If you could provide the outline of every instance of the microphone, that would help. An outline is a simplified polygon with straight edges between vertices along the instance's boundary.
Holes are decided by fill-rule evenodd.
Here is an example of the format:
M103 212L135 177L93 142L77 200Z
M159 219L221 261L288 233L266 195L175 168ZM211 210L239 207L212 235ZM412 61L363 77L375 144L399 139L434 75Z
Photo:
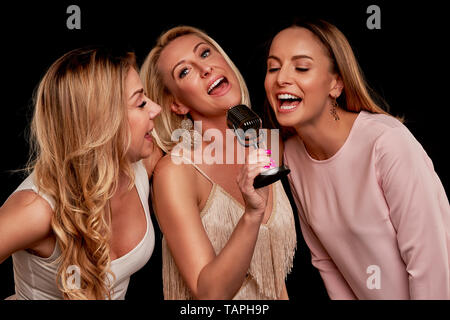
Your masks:
M262 126L262 122L258 115L255 112L245 105L240 104L231 108L227 112L227 126L234 131L239 142L242 146L247 147L252 146L258 149L258 143L262 144L264 135L259 133ZM279 167L271 168L261 173L255 177L253 185L255 189L269 185L279 180L283 177L290 173L290 169L284 165Z

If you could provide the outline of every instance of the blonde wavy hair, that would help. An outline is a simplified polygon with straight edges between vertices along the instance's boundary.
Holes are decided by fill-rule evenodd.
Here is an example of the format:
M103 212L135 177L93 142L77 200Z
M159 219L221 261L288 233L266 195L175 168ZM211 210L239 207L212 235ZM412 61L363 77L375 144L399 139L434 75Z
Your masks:
M165 84L157 65L162 52L165 47L174 40L185 35L194 34L206 42L222 55L237 77L241 91L241 103L251 107L249 92L243 77L238 69L229 57L217 42L200 29L189 26L179 26L168 30L160 35L156 42L156 44L147 56L140 70L140 75L148 97L161 106L162 110L159 117L154 120L156 130L153 130L153 135L159 147L166 153L171 151L178 141L172 141L172 132L181 127L181 122L189 116L181 116L176 114L171 111L170 106L173 101L173 96Z
M35 108L31 125L31 134L30 139L32 152L28 168L35 172L35 182L40 190L55 199L54 214L50 223L61 252L58 262L57 284L65 299L100 299L111 298L110 281L114 276L110 269L110 250L108 242L111 234L111 216L109 201L118 187L119 171L130 177L129 189L134 183L134 174L126 154L130 144L130 140L124 91L126 74L130 68L136 68L134 54L125 52L120 55L104 48L73 49L53 63L42 79L34 95ZM71 275L66 272L70 266L79 266L81 273L81 288L74 291L68 283Z
M345 36L337 27L330 23L320 19L316 20L298 19L289 28L295 27L304 28L312 32L323 45L332 63L332 72L340 76L344 85L343 91L340 96L336 99L340 107L345 110L353 112L359 112L363 110L373 113L391 115L384 109L389 109L387 102L373 90L367 83L364 77L363 72L359 65L349 42ZM265 108L269 117L269 121L276 127L280 127L273 112L266 99ZM282 136L285 138L297 133L292 128L282 128ZM401 117L396 117L402 122L405 120Z

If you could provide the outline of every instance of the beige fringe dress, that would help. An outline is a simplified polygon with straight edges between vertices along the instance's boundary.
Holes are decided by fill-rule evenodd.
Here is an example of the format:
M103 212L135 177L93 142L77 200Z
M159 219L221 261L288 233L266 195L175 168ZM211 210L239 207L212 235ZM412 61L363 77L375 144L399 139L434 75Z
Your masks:
M287 274L291 271L296 244L296 236L294 220L292 209L283 188L282 183L279 181L273 184L273 207L271 215L267 223L261 225L252 260L246 278L233 300L279 300ZM200 213L203 225L217 255L228 241L236 225L244 212L244 207L220 186L212 181L198 166L186 159L207 179L212 183L212 188L204 208ZM167 245L164 237L162 241L164 299L169 300L189 300L193 297L180 274Z

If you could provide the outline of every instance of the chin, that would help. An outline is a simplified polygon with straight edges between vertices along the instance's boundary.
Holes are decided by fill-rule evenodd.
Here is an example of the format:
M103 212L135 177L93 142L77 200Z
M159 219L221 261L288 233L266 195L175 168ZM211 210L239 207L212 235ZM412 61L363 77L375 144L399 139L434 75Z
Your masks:
M150 150L146 151L148 150L141 152L141 154L139 156L139 160L147 158L151 156L152 154L153 149Z
M281 126L288 127L294 127L292 128L300 127L308 123L313 119L309 113L305 113L305 110L299 109L289 113L284 113L276 112L276 117L278 122Z
M280 125L284 127L293 127L298 126L301 121L298 117L294 117L290 115L281 114L277 114L276 117L277 120Z
M242 103L241 91L240 90L239 86L236 86L236 90L232 92L234 93L232 94L230 94L227 104L227 106L228 108L233 107Z
M127 156L131 163L137 162L141 160L150 156L152 152L152 150L142 150L139 152L129 152Z

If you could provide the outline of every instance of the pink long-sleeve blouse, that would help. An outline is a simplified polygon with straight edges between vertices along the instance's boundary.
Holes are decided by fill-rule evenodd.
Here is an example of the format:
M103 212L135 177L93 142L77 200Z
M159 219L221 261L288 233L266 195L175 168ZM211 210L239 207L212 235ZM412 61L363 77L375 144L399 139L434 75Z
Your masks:
M297 206L302 233L311 251L313 265L319 270L331 299L450 299L450 207L442 184L434 169L432 162L420 144L403 124L393 117L361 111L356 119L345 143L331 158L321 161L313 159L307 152L300 138L295 136L286 141L284 158L291 171L289 179L293 195Z

